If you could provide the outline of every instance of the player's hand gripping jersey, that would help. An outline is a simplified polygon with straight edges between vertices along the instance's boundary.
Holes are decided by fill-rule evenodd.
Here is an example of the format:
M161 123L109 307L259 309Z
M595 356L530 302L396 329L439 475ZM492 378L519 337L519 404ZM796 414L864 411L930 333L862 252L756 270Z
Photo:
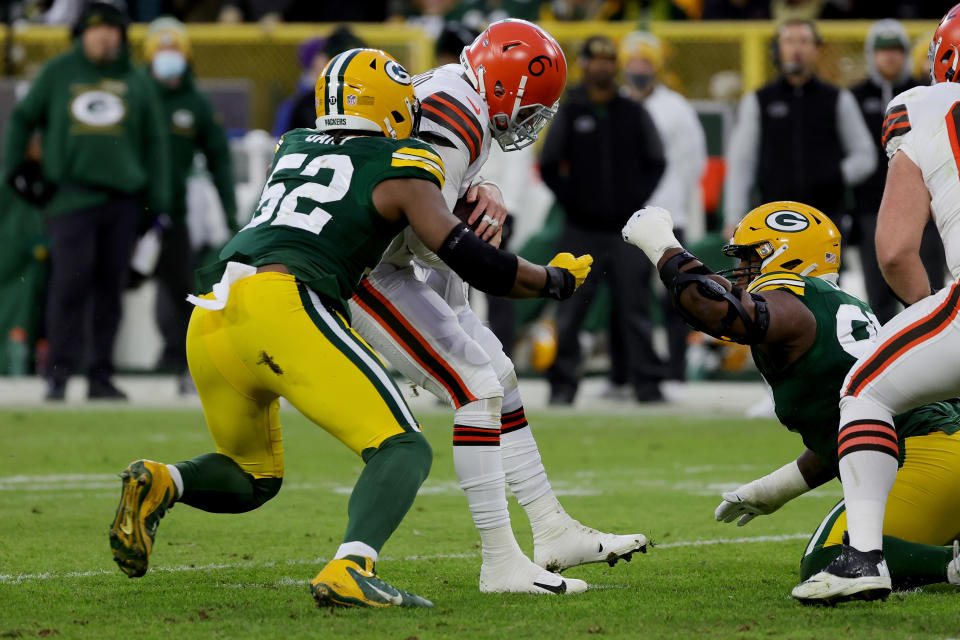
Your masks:
M916 87L900 94L891 100L883 123L882 142L890 159L901 150L919 167L931 198L931 214L944 244L947 263L954 280L960 278L960 83L942 82L931 86Z
M372 201L373 188L382 181L394 178L417 178L431 181L443 188L444 170L442 162L429 145L412 139L397 140L381 137L348 137L336 142L333 137L306 128L287 132L279 143L272 170L252 220L225 246L221 258L254 266L276 263L284 264L296 277L342 312L347 313L347 302L365 270L375 266L389 243L406 224L393 225L378 214ZM327 176L326 185L316 182L317 176Z

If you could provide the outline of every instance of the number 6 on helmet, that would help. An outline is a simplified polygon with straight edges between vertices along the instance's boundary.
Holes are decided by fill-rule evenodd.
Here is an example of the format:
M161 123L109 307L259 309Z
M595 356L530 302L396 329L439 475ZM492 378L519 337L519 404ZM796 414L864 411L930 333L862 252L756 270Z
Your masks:
M538 26L523 20L510 19L493 23L461 52L461 61L470 82L488 105L490 117L489 126L493 137L504 151L512 151L528 146L537 140L538 133L556 113L558 101L566 82L567 68L564 54L555 40Z

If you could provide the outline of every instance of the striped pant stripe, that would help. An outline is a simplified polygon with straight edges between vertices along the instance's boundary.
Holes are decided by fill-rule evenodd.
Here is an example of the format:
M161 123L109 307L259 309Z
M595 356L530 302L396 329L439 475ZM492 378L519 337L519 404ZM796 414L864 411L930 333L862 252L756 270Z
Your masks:
M885 370L899 357L918 344L940 333L952 322L960 308L960 286L954 284L944 302L929 314L906 327L890 338L876 349L871 357L853 373L846 388L842 393L846 396L858 396L864 388Z
M308 314L321 332L347 357L358 367L378 390L400 425L411 430L420 431L420 427L412 414L399 389L378 358L360 339L356 337L345 323L326 308L317 294L302 284L298 284L302 302Z

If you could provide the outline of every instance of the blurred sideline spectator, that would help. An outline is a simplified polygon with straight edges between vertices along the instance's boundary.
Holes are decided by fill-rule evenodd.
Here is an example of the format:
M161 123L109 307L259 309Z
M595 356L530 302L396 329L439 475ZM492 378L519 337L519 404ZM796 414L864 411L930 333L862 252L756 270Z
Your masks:
M869 30L864 48L868 77L851 89L872 136L878 160L877 168L868 179L854 189L855 209L859 230L861 260L869 303L880 322L885 325L898 311L898 304L879 269L874 238L876 231L877 213L879 209L887 173L887 157L880 141L884 116L892 98L917 84L911 76L912 69L907 56L910 49L910 42L903 25L895 20L888 19L875 22ZM942 242L934 224L931 220L924 230L920 253L934 291L943 287L946 265Z
M88 394L90 398L125 399L125 395L113 385L113 348L121 312L121 297L146 198L152 216L158 217L170 211L168 145L155 91L145 73L131 62L126 39L126 15L114 3L94 2L86 6L74 29L75 48L50 60L40 72L25 98L16 106L9 120L4 148L5 171L16 174L22 166L30 136L39 128L43 143L42 176L57 187L45 208L52 249L52 264L46 313L51 362L48 374L47 400L64 400L68 377L80 366L85 346L85 319L91 318L92 358L88 371Z
M43 317L45 285L49 253L43 218L36 205L19 196L10 184L0 183L0 244L4 249L0 254L0 338L4 347L0 352L0 375L24 375L33 372L32 362L36 362L36 373L42 373L46 361L45 352L47 344L43 334ZM34 134L29 142L25 157L39 167L42 156L40 137Z
M186 220L187 206L187 182L196 152L202 153L217 189L227 222L232 232L237 232L235 192L230 152L225 133L209 100L197 89L189 62L191 50L183 24L172 18L159 18L150 24L144 46L145 57L160 98L166 131L170 142L172 200L169 225L164 228L159 259L154 273L158 286L156 306L157 325L165 343L156 369L181 375L181 392L192 387L186 384L187 371L185 338L192 307L184 298L193 288L194 262Z
M227 23L235 23L246 21L271 23L283 21L288 22L381 22L387 20L389 0L371 0L334 2L330 0L224 0L217 20Z
M479 32L474 31L456 22L448 22L436 39L434 50L437 66L442 66L448 64L459 64L462 49L473 42Z
M819 79L814 73L821 40L813 22L788 21L779 26L772 44L772 55L781 75L758 90L747 94L740 101L736 124L731 134L726 155L727 174L724 186L726 237L731 237L733 228L743 215L753 208L751 194L755 185L759 193L759 201L794 200L816 207L840 225L844 206L845 187L859 184L874 171L877 161L875 144L852 94Z
M769 0L705 0L703 14L703 20L729 20L770 19Z
M663 48L659 39L651 34L642 32L633 32L624 37L620 44L620 55L626 80L625 94L643 103L650 115L664 144L666 168L662 178L647 204L662 207L671 212L675 227L674 232L680 243L684 242L686 223L691 216L703 216L699 185L707 160L706 139L696 111L684 97L663 85L657 77L663 68ZM667 292L663 291L661 302L668 345L667 379L684 381L688 330L686 324L675 308ZM628 365L621 351L612 349L612 381L622 383L628 380Z
M914 81L919 86L926 86L931 84L929 52L930 43L934 33L931 31L918 38L913 44L910 53L910 64Z
M811 21L819 18L823 7L827 4L827 0L771 0L770 5L771 17L775 22L798 21L806 20Z
M575 254L591 253L595 260L591 277L582 285L578 295L557 306L558 354L548 373L552 404L572 404L578 388L580 359L579 331L601 280L609 282L611 293L611 349L621 349L630 369L629 380L639 401L661 401L659 386L664 370L652 346L649 304L652 267L642 252L622 241L619 232L629 216L647 202L665 171L664 150L652 119L640 103L620 95L616 80L618 70L616 46L606 36L591 36L583 45L579 62L584 74L583 85L571 89L548 132L541 156L541 175L566 213L565 226L558 246Z
M341 52L349 49L367 46L346 26L340 26L326 38L315 38L302 42L298 49L298 58L303 71L299 79L295 92L278 106L272 131L273 135L278 138L287 131L297 128L314 128L316 121L315 90L316 81L324 67L331 58Z

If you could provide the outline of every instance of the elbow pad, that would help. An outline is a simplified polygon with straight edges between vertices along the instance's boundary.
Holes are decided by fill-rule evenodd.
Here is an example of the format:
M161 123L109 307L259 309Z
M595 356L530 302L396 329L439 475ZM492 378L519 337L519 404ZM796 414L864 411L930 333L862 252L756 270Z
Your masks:
M504 296L510 293L516 282L518 267L517 256L491 246L480 239L465 224L461 223L452 229L437 251L437 256L470 285L486 293L497 296Z
M674 306L688 325L695 329L718 338L749 345L763 343L769 326L769 312L764 299L757 294L749 293L755 305L755 312L753 316L746 310L741 301L743 291L734 285L729 292L722 284L707 276L714 274L705 264L680 273L680 268L696 259L692 254L683 251L669 258L660 271L661 280L671 294ZM680 301L681 294L689 286L697 286L698 292L703 298L715 301L727 301L728 311L718 327L709 326L684 308ZM734 323L739 318L745 328L745 335L731 338L730 332Z

